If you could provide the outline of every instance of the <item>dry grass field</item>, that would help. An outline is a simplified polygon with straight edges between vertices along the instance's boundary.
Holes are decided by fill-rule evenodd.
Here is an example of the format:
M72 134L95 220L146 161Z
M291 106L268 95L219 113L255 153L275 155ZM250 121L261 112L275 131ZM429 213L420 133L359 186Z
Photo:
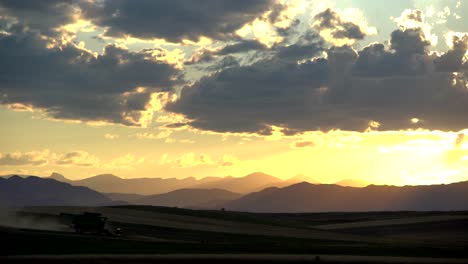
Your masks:
M322 262L333 263L463 263L468 257L468 212L398 212L263 214L221 211L208 211L161 207L139 206L118 206L116 207L31 207L22 209L17 212L18 218L27 218L31 226L9 227L0 228L1 235L9 242L2 252L3 261L19 263L32 259L23 256L42 255L36 263L47 263L60 262L60 257L52 257L49 262L45 260L51 255L64 255L73 258L79 263L77 256L86 256L92 261L110 254L120 254L124 259L131 255L136 259L130 263L149 263L155 259L165 262L185 262L190 254L195 254L200 257L205 256L207 263L214 263L218 254L226 258L230 258L232 263L241 261L239 254L248 254L249 263L265 262L265 258L286 262L307 262L319 255ZM58 221L59 213L81 213L83 212L98 212L108 217L111 226L122 228L124 234L120 237L110 237L76 234L65 226L51 230L34 230L34 223L43 227L45 222ZM120 263L107 257L108 262L100 260L99 263ZM383 258L378 256L391 256L397 258Z

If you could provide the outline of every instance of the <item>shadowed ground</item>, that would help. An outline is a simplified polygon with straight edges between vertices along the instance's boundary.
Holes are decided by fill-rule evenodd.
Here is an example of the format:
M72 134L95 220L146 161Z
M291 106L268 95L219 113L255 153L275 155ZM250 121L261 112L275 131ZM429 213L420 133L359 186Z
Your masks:
M219 211L207 211L160 207L138 206L116 207L37 207L25 208L16 213L18 218L28 218L29 227L0 227L0 234L4 241L9 241L2 247L0 263L57 263L70 260L75 263L180 263L196 258L206 263L225 262L236 262L259 263L268 261L289 262L313 262L319 256L321 262L338 263L468 263L468 212L388 212L342 213L265 214ZM101 212L109 218L111 225L121 227L123 231L123 237L112 237L75 234L65 226L52 230L33 230L35 222L39 226L44 222L58 221L58 213L79 213L85 211Z

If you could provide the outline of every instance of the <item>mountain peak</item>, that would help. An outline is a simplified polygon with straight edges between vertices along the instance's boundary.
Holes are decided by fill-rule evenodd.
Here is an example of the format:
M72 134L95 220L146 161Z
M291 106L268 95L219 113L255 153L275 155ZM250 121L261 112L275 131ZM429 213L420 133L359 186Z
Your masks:
M123 179L115 175L111 174L98 174L100 175L96 175L89 178L93 178L98 179L96 178L103 179Z
M9 177L8 178L9 181L18 181L23 180L23 177L22 177L18 175L15 174Z
M265 179L270 179L275 178L274 176L261 172L255 172L251 173L245 176L244 178L248 178Z
M306 181L302 181L302 182L295 183L291 185L281 188L283 189L287 189L302 188L307 188L314 185L315 184L310 183Z
M308 176L304 174L298 174L294 176L286 180L286 181L294 184L295 183L307 182L313 184L320 184L320 182L316 180L311 178Z
M57 205L64 206L93 206L109 204L112 201L102 194L100 193L85 187L72 186L71 184L62 182L48 178L43 178L35 176L30 176L25 178L15 175L0 183L0 192L2 195L2 203L9 207L36 206L59 206Z
M60 181L64 181L65 182L70 180L63 175L56 172L53 172L49 177L49 178Z

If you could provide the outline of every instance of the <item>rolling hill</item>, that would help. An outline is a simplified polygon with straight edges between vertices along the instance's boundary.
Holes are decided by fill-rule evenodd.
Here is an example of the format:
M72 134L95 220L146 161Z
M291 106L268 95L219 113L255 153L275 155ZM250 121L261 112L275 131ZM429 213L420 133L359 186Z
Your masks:
M0 178L0 205L9 207L58 205L81 205L85 206L108 205L114 204L111 199L102 194L85 187L73 186L67 183L60 182L52 179L48 179L32 176L24 178L19 176L12 176L8 178Z
M242 194L235 193L220 189L180 189L168 193L148 196L134 201L133 204L144 205L177 207L192 208L214 208L221 204L240 198Z
M124 201L130 203L130 204L135 202L136 200L141 199L148 196L137 194L118 193L104 193L106 196L112 200L117 201Z
M281 186L285 183L283 180L267 174L259 172L255 172L247 175L243 177L232 177L230 176L222 178L206 183L195 184L192 188L209 189L213 188L226 190L231 192L242 193L249 193L254 191L258 191L268 187L275 186Z
M383 186L371 185L362 188L348 187L327 184L317 185L303 182L282 188L273 187L247 195L224 205L226 209L238 211L261 212L328 212L339 211L343 212L358 211L441 211L468 210L468 182L463 182L444 185L412 186Z

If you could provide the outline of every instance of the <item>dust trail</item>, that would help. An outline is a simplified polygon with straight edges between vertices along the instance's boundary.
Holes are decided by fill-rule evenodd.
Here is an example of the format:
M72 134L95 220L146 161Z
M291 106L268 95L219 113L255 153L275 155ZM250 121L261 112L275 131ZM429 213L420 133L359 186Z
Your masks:
M68 226L60 222L58 218L54 216L46 215L38 215L28 214L19 210L12 209L0 208L0 226L19 228L36 229L40 230L61 231L69 231Z

